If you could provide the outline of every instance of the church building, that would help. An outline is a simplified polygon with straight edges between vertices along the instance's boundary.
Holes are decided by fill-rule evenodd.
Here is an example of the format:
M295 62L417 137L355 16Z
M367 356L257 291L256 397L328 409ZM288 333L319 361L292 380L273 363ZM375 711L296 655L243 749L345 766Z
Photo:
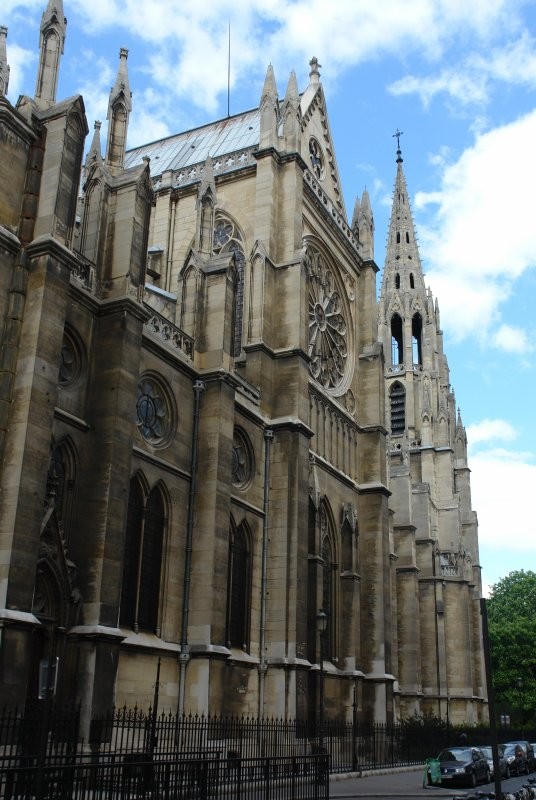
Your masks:
M367 191L357 200L352 220L347 218L318 60L311 59L308 85L301 92L292 71L282 99L269 66L258 107L127 151L129 120L136 94L130 91L127 49L120 49L117 77L109 98L106 141L96 121L90 141L82 96L56 99L66 25L62 0L50 0L42 16L36 95L10 103L7 28L0 29L0 703L22 706L38 696L43 662L54 665L57 702L80 704L86 722L116 705L149 707L159 667L160 706L172 712L315 720L323 696L325 718L350 720L356 703L360 719L388 722L423 712L470 725L487 719L479 598L481 587L476 514L472 509L465 432L450 383L437 305L425 285L399 148L385 268L378 300L373 215Z

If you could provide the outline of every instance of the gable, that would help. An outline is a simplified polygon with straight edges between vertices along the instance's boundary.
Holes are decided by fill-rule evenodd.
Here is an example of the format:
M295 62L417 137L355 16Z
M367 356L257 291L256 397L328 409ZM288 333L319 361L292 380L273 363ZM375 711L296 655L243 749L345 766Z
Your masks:
M302 120L301 155L319 185L332 201L340 213L346 217L346 213L339 174L326 106L324 93L321 84L317 84L315 92L311 92L312 85L303 93L301 102Z

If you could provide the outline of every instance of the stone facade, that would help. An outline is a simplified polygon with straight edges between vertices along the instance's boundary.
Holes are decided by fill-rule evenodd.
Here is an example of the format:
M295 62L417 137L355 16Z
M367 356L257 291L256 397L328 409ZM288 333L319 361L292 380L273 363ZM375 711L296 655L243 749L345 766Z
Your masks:
M114 704L149 706L160 663L160 706L171 711L316 719L323 658L325 715L350 720L355 702L362 718L388 721L419 710L476 721L486 715L478 602L480 587L476 517L471 508L465 434L455 415L437 313L425 288L415 246L412 290L396 287L394 245L390 248L378 307L373 218L367 193L358 201L351 225L346 217L318 62L312 58L309 84L300 95L293 72L282 101L270 66L257 109L127 152L126 146L131 100L126 50L121 49L117 79L109 99L107 144L103 156L98 121L84 161L87 126L82 97L56 101L57 78L66 25L61 1L53 0L43 14L37 96L8 103L5 27L0 36L0 164L0 457L0 691L3 700L22 704L38 694L39 661L58 658L58 700L81 703L85 721ZM419 312L422 358L414 368L410 349L396 365L391 359L392 319L397 314L406 333ZM393 383L403 390L404 420L392 431ZM327 614L327 631L320 639L316 617L321 609Z

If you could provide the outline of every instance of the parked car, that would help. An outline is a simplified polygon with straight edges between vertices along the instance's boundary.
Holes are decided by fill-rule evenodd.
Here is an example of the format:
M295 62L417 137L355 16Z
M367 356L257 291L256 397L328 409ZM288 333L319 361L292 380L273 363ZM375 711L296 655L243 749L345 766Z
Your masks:
M534 751L528 742L518 741L505 743L505 749L504 754L508 762L510 773L518 776L523 773L528 774L533 769L534 757Z
M488 783L491 779L491 772L487 759L480 748L455 746L443 749L436 758L440 763L441 779L442 783L447 784L459 783L468 785L474 788L479 781Z
M499 773L501 778L509 779L510 775L510 770L508 762L504 754L505 746L500 744L498 746L498 751ZM479 748L483 753L487 759L490 769L491 777L494 778L494 769L492 747L487 745Z

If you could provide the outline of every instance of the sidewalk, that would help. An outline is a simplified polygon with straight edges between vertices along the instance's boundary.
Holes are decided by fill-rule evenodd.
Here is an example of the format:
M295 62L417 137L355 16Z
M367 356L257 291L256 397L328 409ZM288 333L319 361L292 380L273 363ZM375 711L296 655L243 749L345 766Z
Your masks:
M430 786L423 786L424 764L422 766L371 771L360 773L336 774L330 776L330 798L384 798L429 798L427 799L453 797L453 788Z

